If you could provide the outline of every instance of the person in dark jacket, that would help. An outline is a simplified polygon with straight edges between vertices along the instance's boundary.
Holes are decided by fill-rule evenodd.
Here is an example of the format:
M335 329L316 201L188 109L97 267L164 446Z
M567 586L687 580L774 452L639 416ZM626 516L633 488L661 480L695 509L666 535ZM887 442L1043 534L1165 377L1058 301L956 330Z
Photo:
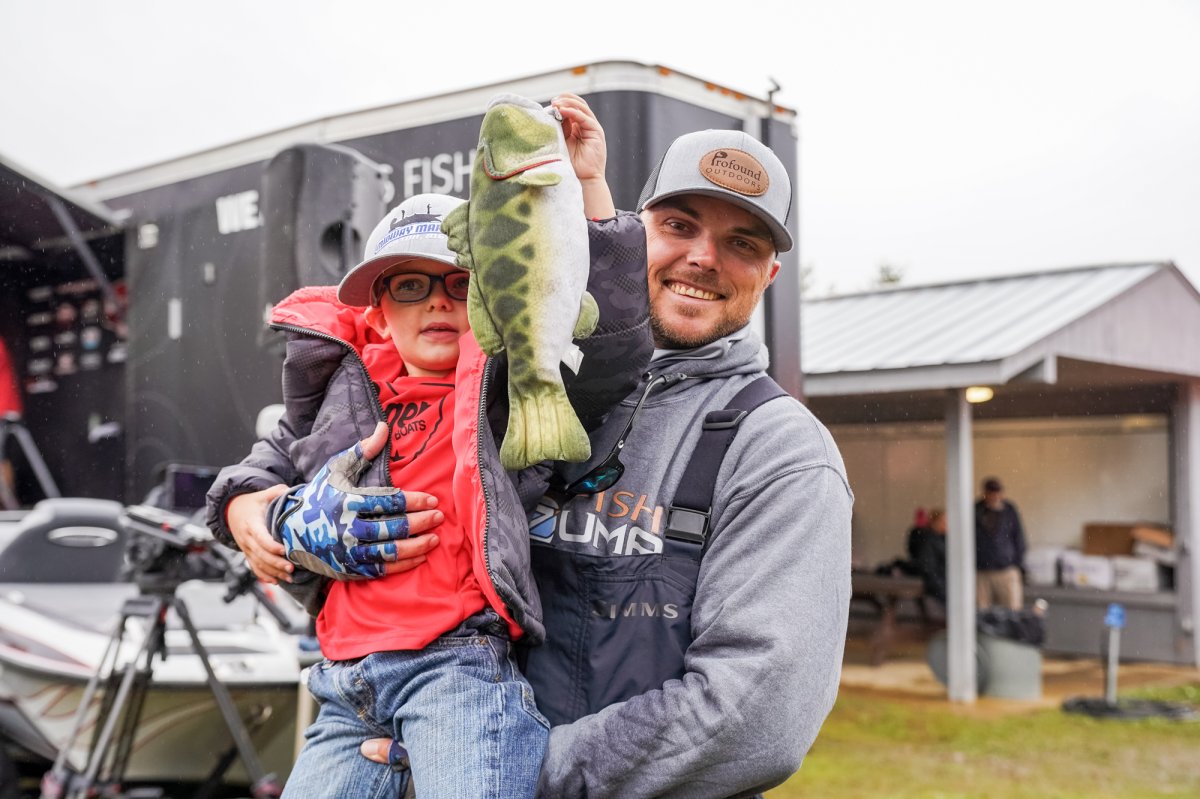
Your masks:
M926 524L916 526L910 531L907 542L908 559L917 573L923 579L926 595L945 603L946 595L946 539L947 525L945 513L941 508L935 508L930 511Z
M1014 504L1005 498L1003 485L997 477L989 477L983 483L983 496L975 505L976 558L977 562L977 605L980 610L998 606L1017 611L1023 608L1023 574L1026 540L1020 517Z

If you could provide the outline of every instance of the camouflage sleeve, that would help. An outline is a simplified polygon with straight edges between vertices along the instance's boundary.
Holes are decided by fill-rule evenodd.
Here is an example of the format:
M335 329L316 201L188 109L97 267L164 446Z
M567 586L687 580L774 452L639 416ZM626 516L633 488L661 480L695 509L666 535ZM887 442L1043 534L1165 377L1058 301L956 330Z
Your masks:
M586 428L595 428L613 407L632 391L648 365L653 349L649 320L645 230L639 216L629 212L620 212L612 219L589 221L591 270L587 287L599 307L599 324L591 335L577 342L585 356L578 376L567 375L566 387L574 409Z

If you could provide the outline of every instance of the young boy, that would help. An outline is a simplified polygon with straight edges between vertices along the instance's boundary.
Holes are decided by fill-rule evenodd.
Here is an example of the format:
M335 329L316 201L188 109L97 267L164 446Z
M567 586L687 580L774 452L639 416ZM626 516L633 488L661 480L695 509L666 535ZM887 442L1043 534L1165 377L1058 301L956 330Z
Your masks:
M284 370L285 416L276 432L256 444L245 461L222 471L209 495L209 525L220 540L239 546L260 578L281 581L317 615L318 637L327 660L310 671L310 688L322 706L285 789L285 796L397 796L401 775L359 756L361 741L383 735L404 740L419 797L532 797L549 729L512 659L511 640L523 636L536 644L544 635L529 559L525 502L542 496L544 467L509 475L500 467L496 441L504 429L502 359L487 359L469 334L465 303L469 274L456 269L439 222L462 201L440 195L420 195L405 201L380 222L367 243L366 259L347 274L339 287L301 289L275 307L271 323L290 335ZM590 339L579 342L586 356L571 396L587 425L632 389L647 358L644 232L636 215L623 214L589 223L593 266L590 287L601 309L601 325ZM346 558L323 558L322 548L369 551L372 526L404 524L410 535L436 529L436 541L412 563L389 565L386 547L370 556L357 576L337 572ZM348 483L368 485L322 518L297 519L295 493L307 491L310 508L327 482L345 491ZM304 527L326 521L335 530L322 543L305 540ZM268 512L275 541L263 535Z

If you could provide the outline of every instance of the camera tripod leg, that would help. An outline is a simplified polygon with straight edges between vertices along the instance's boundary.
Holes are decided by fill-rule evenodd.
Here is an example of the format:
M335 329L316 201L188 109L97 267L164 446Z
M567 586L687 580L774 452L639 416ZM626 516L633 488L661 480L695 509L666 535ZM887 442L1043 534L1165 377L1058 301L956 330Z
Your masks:
M82 730L89 709L98 691L103 675L115 666L116 657L128 617L123 611L119 617L115 627L108 641L97 670L91 675L82 695L65 744L60 748L50 771L44 776L41 792L41 799L60 799L69 778L68 758Z
M125 665L115 698L107 706L107 712L103 717L103 725L90 748L84 773L75 779L67 775L65 785L59 784L60 791L65 787L65 793L47 793L43 786L43 799L62 795L67 799L82 799L95 794L95 781L113 740L117 724L128 711L126 706L133 695L135 709L142 707L141 697L134 695L135 689L144 692L149 679L148 673L154 657L163 647L167 603L163 598L142 596L127 601L122 609L122 620L111 645L115 645L112 668L116 666L117 651L124 634L125 619L136 616L149 619L144 639L137 653ZM108 778L119 783L123 776L123 765L116 764ZM145 672L143 680L137 680L140 671ZM96 676L104 672L103 663ZM72 738L64 752L74 743Z
M128 765L145 701L151 683L154 658L164 655L168 609L174 608L205 671L207 683L234 742L236 751L252 781L251 792L254 799L278 799L282 790L274 775L265 773L249 734L227 689L218 679L185 603L172 590L164 594L161 589L127 600L98 667L86 685L66 743L58 752L53 766L42 780L41 799L87 799L98 795L117 796ZM69 756L85 725L87 715L98 693L103 699L95 722L99 726L87 752L83 774L75 773L69 763ZM117 663L128 620L135 617L146 619L145 635L137 653L118 671ZM225 756L210 777L210 784L227 770L234 758ZM107 760L110 764L103 776L105 784L98 787L97 782ZM101 694L101 681L108 683ZM110 750L115 744L116 750L110 759Z
M75 790L67 794L69 799L87 797L93 790L97 777L112 744L118 723L135 710L140 713L142 696L147 687L154 657L162 651L165 633L167 603L162 597L137 597L126 602L122 613L127 616L141 616L148 619L143 642L137 653L126 663L116 695L108 709L102 728L93 743L86 769ZM124 778L124 764L116 762L107 778L118 783ZM136 728L137 718L131 721L125 719L124 728L128 730Z
M212 668L208 654L202 643L185 604L177 598L172 598L172 605L189 634L193 646L205 670L208 684L216 700L227 727L232 735L242 762L251 780L251 791L255 799L273 799L280 796L281 790L273 774L266 774L248 733L228 690L219 680Z
M116 733L114 748L109 767L110 773L117 782L123 781L131 759L137 731L149 692L152 677L149 659L144 668L137 671L125 706L120 715L120 726ZM166 648L160 642L151 648L149 656L151 660Z

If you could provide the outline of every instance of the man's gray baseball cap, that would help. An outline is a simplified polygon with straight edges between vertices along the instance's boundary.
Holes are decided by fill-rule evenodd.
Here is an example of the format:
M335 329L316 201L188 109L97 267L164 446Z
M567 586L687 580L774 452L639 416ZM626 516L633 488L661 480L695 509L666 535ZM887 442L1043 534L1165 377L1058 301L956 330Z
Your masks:
M679 136L670 146L646 183L638 203L639 211L670 197L693 194L715 197L740 207L760 218L770 229L778 253L787 252L793 248L793 239L786 226L792 203L791 179L781 161L768 147L744 132L732 130L705 130Z

